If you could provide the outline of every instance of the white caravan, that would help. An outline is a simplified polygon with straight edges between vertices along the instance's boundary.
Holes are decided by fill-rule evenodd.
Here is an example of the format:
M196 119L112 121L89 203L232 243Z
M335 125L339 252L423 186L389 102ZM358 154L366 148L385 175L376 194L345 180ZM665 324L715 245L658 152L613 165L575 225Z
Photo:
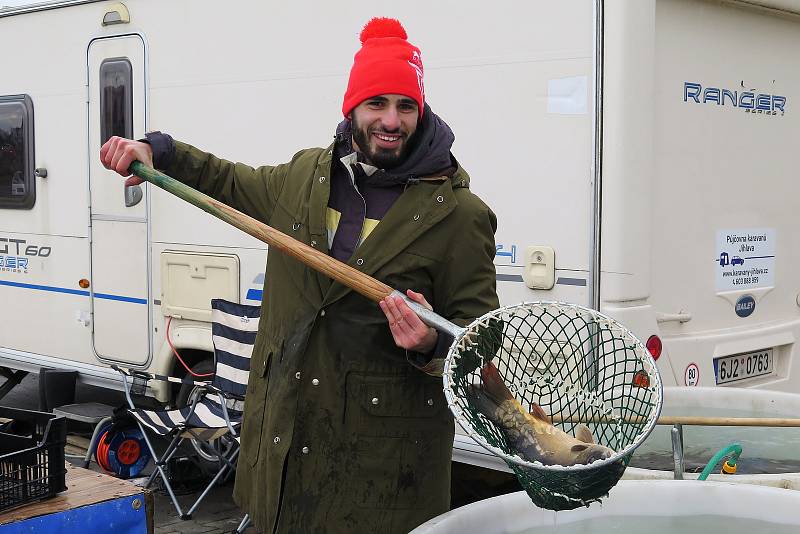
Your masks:
M298 148L330 144L360 28L371 15L399 17L424 56L428 102L456 131L455 154L473 177L472 188L497 212L497 286L504 305L526 300L562 300L598 308L624 322L655 351L664 343L658 362L666 385L748 387L800 392L796 339L800 336L800 221L796 214L800 76L793 59L800 48L800 1L574 0L561 2L384 0L350 2L155 0L99 1L67 0L0 9L0 299L5 307L0 325L0 367L29 372L43 366L76 369L85 383L120 387L111 362L181 376L170 343L195 367L211 355L209 299L215 296L251 304L261 301L266 246L150 185L124 191L122 181L98 164L100 142L114 133L140 139L146 131L161 130L225 158L254 164L287 162ZM455 458L481 463L476 444L459 435Z

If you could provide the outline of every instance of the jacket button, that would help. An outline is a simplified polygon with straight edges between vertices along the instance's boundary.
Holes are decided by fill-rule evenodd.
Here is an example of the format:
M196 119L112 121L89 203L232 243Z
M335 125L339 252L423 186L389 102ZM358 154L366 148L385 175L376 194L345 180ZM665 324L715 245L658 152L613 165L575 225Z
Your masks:
M317 245L317 242L314 240L313 239L310 243L311 246L314 247Z
M305 446L304 445L301 450L303 454L308 454L310 450L309 447Z
M442 195L438 195L436 199L438 203L442 203L444 201L444 197Z
M434 403L433 399L429 399L428 398L427 403L429 406L433 406L434 404Z
M273 444L278 444L280 442L280 438L279 436L275 436L273 442L275 443Z
M301 377L301 373L300 372L296 372L295 377L298 381Z
M311 380L311 382L313 386L318 386L319 384L319 380L315 378Z
M320 311L320 316L323 317L326 315L326 311L324 309Z
M414 222L415 221L419 220L420 216L419 214L415 214L413 217Z
M364 260L363 258L359 258L356 262L356 264L360 266L364 264Z
M299 222L294 222L292 226L292 230L296 231L303 225Z
M326 178L325 176L320 176L319 179L319 183L321 183L321 184L325 182Z
M373 405L378 405L379 403L379 398L375 397L371 399L371 401Z

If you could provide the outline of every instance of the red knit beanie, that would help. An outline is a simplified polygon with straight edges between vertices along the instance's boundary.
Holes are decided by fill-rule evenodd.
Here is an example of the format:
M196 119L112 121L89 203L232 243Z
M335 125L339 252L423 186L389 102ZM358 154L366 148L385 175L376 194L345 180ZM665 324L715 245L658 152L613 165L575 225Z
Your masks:
M417 102L420 116L422 116L424 103L423 69L420 50L406 40L408 35L398 20L389 18L373 18L365 26L360 35L362 47L355 55L343 104L342 110L345 117L357 106L366 99L383 94L399 94L411 98Z

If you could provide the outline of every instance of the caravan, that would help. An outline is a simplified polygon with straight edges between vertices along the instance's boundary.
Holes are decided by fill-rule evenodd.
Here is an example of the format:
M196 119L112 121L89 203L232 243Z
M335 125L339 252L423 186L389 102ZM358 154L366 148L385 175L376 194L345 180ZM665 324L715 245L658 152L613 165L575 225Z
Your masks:
M665 385L744 387L800 392L797 340L800 335L800 223L795 215L799 76L792 59L800 46L800 0L572 0L560 2L320 2L105 1L63 0L0 8L0 295L0 365L11 382L44 366L78 370L83 383L121 388L113 363L178 377L187 373L177 354L198 374L208 370L211 354L209 299L220 298L251 304L264 300L265 245L147 184L129 188L99 163L99 146L112 134L140 139L149 130L160 130L225 158L254 164L286 162L298 148L328 145L337 121L349 63L358 45L359 24L372 15L398 16L425 54L428 102L457 132L454 154L473 177L472 187L498 214L496 241L497 288L504 305L526 300L561 300L598 308L630 327L656 356ZM456 459L481 464L478 446L462 435L456 437ZM168 402L177 392L156 390L158 399Z

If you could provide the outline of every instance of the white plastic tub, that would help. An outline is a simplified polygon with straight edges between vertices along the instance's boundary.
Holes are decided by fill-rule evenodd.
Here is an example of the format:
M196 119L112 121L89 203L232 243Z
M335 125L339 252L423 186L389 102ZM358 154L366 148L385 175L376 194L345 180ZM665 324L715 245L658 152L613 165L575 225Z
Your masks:
M411 534L604 534L611 531L616 534L709 533L717 532L728 534L750 533L793 534L800 531L800 492L767 487L717 482L639 480L620 482L603 502L586 508L556 513L536 507L523 491L477 502L457 509L433 519L414 530Z
M726 427L698 427L685 425L682 430L687 471L698 470L720 449L733 442L741 443L743 450L739 463L739 472L735 475L712 475L709 480L757 484L796 489L800 488L800 428ZM665 388L662 415L760 417L800 417L800 395L796 394L737 388L674 388ZM634 455L631 465L624 474L625 479L673 479L670 426L658 426ZM684 478L697 478L697 473L685 472Z

